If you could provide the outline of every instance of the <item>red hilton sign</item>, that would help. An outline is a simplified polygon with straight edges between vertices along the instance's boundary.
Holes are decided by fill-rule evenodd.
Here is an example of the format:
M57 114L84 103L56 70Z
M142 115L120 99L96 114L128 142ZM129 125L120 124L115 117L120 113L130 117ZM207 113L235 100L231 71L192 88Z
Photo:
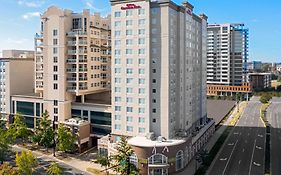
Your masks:
M125 10L134 9L138 9L142 7L134 4L126 4L126 6L125 7L121 7L121 10Z

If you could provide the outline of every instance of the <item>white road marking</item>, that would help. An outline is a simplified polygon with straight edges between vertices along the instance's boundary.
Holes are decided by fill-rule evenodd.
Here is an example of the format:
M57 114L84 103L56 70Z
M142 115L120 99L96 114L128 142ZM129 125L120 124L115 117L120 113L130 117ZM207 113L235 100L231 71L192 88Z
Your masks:
M242 152L244 152L246 150L243 148ZM281 147L281 146L280 145L280 147Z
M241 161L240 159L238 163L239 163L240 165Z
M220 161L226 161L228 159L226 158L221 158Z
M229 158L223 171L222 175L224 175L226 171L228 165L233 153L237 144L238 140L235 142L235 144L232 150Z
M261 166L261 164L254 162L252 163L257 166Z
M261 150L262 148L263 147L256 146L256 150L257 149Z
M258 134L258 138L259 137L263 138L263 135Z
M228 146L233 146L235 144L233 143L229 143Z
M254 145L251 158L250 164L249 173L248 174L250 175L251 173L251 171L253 159L255 149L254 149L256 145L256 140L255 138Z

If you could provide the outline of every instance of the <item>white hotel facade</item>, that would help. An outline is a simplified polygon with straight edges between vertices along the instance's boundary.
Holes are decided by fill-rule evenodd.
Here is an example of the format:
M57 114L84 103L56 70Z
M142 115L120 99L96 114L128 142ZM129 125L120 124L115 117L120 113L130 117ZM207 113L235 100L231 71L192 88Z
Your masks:
M146 0L111 0L112 10L112 82L112 133L107 144L105 139L99 140L99 149L103 145L108 148L109 153L111 148L122 135L129 137L129 143L135 151L132 160L141 170L141 174L167 174L183 170L194 155L207 141L214 131L214 122L207 118L206 105L206 66L207 16L192 14L193 6L187 2L178 5L169 0L150 1Z

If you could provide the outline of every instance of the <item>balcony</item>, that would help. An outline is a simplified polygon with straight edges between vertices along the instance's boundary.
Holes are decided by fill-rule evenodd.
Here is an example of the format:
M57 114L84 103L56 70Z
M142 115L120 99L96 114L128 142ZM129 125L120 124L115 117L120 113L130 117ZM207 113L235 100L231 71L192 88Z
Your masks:
M86 90L89 89L85 86L79 86L79 90Z
M87 81L87 77L79 77L79 81Z
M79 54L87 54L87 50L79 50Z
M85 40L79 40L79 45L87 45L87 41Z
M71 31L73 32L68 32L67 35L68 36L70 37L81 36L85 35L86 37L87 33L88 32L78 31Z
M79 59L79 63L86 63L87 61L87 59L83 58L85 59Z
M78 70L75 68L67 68L66 71L69 72L76 72Z
M67 61L67 63L76 63L76 59L72 58L68 58Z
M34 38L40 40L44 39L43 38L43 34L40 34L36 33Z
M68 50L68 54L71 55L76 55L77 51L75 50Z
M78 43L75 41L68 41L67 44L69 46L74 46Z
M67 81L76 81L77 80L76 77L69 77L68 76Z
M87 68L79 68L79 72L87 72L88 71Z

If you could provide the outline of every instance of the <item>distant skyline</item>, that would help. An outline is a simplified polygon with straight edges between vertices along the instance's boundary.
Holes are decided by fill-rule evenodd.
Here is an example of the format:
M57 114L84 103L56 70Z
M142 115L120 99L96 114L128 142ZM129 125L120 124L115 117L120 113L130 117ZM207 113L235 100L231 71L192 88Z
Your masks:
M281 17L281 0L275 0L266 1L258 0L235 0L235 2L226 0L189 0L190 3L194 5L194 12L197 14L204 13L209 17L208 21L210 24L217 23L244 23L247 28L249 28L249 50L250 60L257 60L265 62L281 62L281 24L279 20ZM65 8L73 10L75 12L80 12L84 9L90 9L92 13L99 12L104 16L110 14L110 5L109 0L0 0L1 5L0 8L0 35L1 39L0 46L0 52L4 49L29 49L33 50L34 46L34 34L39 31L40 23L40 16L50 5L55 5L61 8ZM175 0L173 1L179 4L183 1L180 0Z

